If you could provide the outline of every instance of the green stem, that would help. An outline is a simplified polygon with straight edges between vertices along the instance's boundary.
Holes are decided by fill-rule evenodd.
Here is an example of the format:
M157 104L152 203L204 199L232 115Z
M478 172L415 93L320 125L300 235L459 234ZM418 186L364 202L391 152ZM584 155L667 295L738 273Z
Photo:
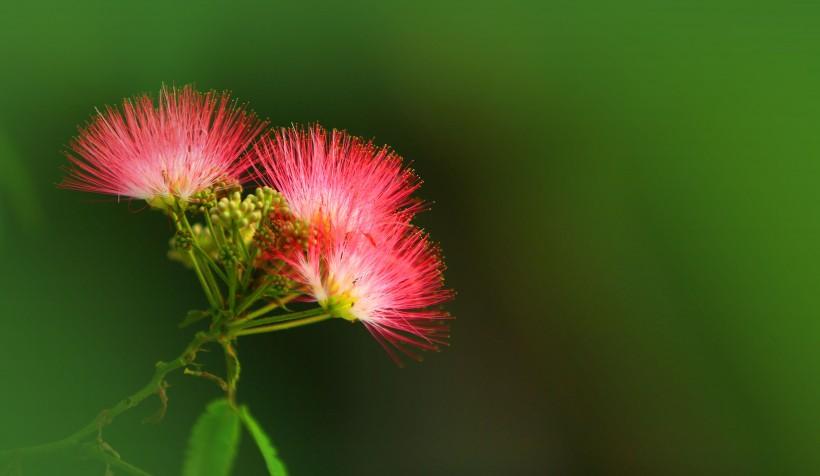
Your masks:
M217 234L217 230L213 223L209 213L205 212L207 213L203 213L208 228L211 232L213 238L215 242L219 248L225 248L225 239L224 235L221 235L221 240L219 234Z
M240 336L271 332L293 328L302 326L323 321L332 317L328 314L320 314L320 315L303 319L295 320L291 320L283 323L266 326L248 328L242 329L234 333L235 336Z
M250 280L253 273L249 271L254 268L254 263L258 250L257 246L252 243L251 244L251 250L247 259L245 269L246 271L243 276L242 283L243 288L248 288L246 287L250 284Z
M323 308L320 307L304 311L278 315L250 321L244 319L239 321L236 321L230 325L231 328L243 330L242 329L254 328L259 326L281 322L290 321L327 314Z
M242 324L246 322L250 321L271 311L277 308L282 306L288 302L296 297L296 295L290 295L285 297L281 300L274 301L258 309L235 321L236 325Z
M88 443L81 446L81 452L85 457L97 459L115 469L120 470L125 473L136 476L150 476L150 474L131 464L124 461L116 456L105 451L97 445Z
M229 271L229 292L228 303L229 309L234 310L236 301L237 277L237 267L234 262Z
M221 280L227 284L228 283L228 279L218 265L210 255L203 249L196 240L193 244L194 249L199 252L209 266L211 270L213 270Z
M235 222L232 226L232 234L236 243L241 251L244 257L246 264L248 261L250 256L242 235L241 230Z
M192 370L186 367L183 371L184 374L201 378L215 382L219 386L221 390L227 393L228 391L228 385L225 380L220 377L209 372L204 371Z
M204 276L203 280L208 288L209 287L212 298L218 305L214 307L221 308L224 304L224 300L221 294L220 289L213 276L211 273L210 268L206 265L203 271L198 272ZM179 220L191 236L193 242L193 246L199 248L203 255L208 255L199 246L196 237L184 211L178 213ZM194 269L201 269L199 262L192 250L189 250L189 254L194 264Z
M190 260L191 260L193 267L202 287L208 301L212 308L217 309L221 307L212 294L210 286L201 270L197 259L193 249L187 251Z
M212 308L217 309L220 307L216 301L211 291L210 286L200 268L199 263L193 248L186 250L186 252L191 262L193 267L208 301ZM184 218L185 216L184 211L174 211L172 215L175 224L178 231L183 231L183 225L181 221L180 216ZM192 238L193 240L193 235L191 231ZM187 219L185 221L187 224Z
M226 369L227 396L228 400L232 405L236 406L236 390L240 373L240 365L237 353L230 340L223 340L221 343L223 347L225 357Z
M270 281L268 281L263 283L257 287L248 295L243 299L236 310L236 314L240 314L257 301L272 284Z

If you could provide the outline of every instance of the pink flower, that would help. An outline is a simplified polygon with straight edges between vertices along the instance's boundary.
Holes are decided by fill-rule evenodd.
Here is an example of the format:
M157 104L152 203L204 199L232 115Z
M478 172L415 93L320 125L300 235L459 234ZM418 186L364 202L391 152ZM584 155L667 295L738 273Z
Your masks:
M417 359L417 350L436 350L447 342L449 313L432 308L452 298L452 292L444 288L442 274L444 267L437 248L431 245L427 236L409 224L413 216L423 205L411 195L421 185L416 175L402 164L401 158L387 148L380 148L339 131L328 133L317 125L305 130L294 128L277 130L273 137L261 140L255 148L258 172L262 181L278 190L287 201L292 218L308 226L304 248L271 247L265 255L287 263L289 277L300 284L310 298L315 300L333 316L361 322L398 363L398 351ZM273 235L287 238L291 226L281 226L272 216Z
M180 89L163 87L160 92L158 106L146 95L124 100L121 110L110 107L98 113L71 143L68 157L73 165L62 185L67 188L123 196L160 202L164 199L186 199L192 195L221 181L237 181L250 164L243 153L266 126L231 100L228 93L199 93L189 85Z
M423 205L410 195L421 185L413 171L403 166L401 158L386 147L379 148L371 143L335 130L329 134L318 125L304 129L295 128L275 130L272 138L263 139L255 147L259 175L262 181L282 193L295 216L309 223L326 223L337 227L343 223L348 230L371 235L378 233L381 227L399 223L406 223Z
M446 345L449 331L445 321L451 318L448 313L432 307L452 299L452 292L443 286L443 264L438 249L431 244L427 236L414 227L400 224L381 234L376 242L368 236L338 230L325 240L314 240L307 252L292 261L295 279L304 284L309 294L334 317L341 317L351 321L361 321L395 361L400 362L395 349L412 358L419 360L416 350L438 350L440 345Z

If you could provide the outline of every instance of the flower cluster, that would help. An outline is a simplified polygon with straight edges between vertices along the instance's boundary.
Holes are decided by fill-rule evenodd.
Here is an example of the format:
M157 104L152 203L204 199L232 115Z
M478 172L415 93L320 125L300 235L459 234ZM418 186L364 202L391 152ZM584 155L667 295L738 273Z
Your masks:
M289 203L294 216L316 230L303 253L284 257L294 272L295 280L304 284L310 296L332 315L354 321L361 321L395 359L394 348L411 357L419 357L412 349L435 350L446 341L446 328L442 322L449 317L445 312L428 309L449 299L451 293L442 287L443 265L437 249L431 245L428 238L408 222L421 205L410 196L420 185L414 173L403 166L401 159L394 153L338 131L329 134L317 126L305 129L280 129L255 147L260 179L280 191Z
M335 130L329 132L318 126L282 128L264 133L266 124L229 99L228 93L201 93L188 86L179 89L162 87L157 105L147 95L124 101L122 108L108 108L97 114L70 145L68 157L73 165L63 185L69 188L141 199L172 216L177 226L171 256L194 266L216 315L226 316L227 324L246 326L273 305L252 311L255 300L270 298L276 288L275 298L318 302L320 315L361 322L397 362L401 353L417 359L419 350L436 350L447 342L447 313L438 308L453 295L443 284L443 264L439 249L411 221L425 205L412 196L422 182L394 151ZM252 178L261 186L243 197L240 185ZM187 215L200 216L204 223L189 224ZM256 320L277 323L276 317ZM240 335L253 333L243 326ZM225 299L221 286L229 288Z

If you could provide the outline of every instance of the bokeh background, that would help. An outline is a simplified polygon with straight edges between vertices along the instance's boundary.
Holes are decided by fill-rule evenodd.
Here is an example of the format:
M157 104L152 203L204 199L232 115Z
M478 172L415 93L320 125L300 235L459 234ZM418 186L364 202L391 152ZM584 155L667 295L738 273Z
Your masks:
M358 2L17 2L0 4L0 448L36 444L66 435L149 378L154 360L175 356L189 335L175 326L187 310L204 304L191 273L164 257L171 226L162 216L138 205L58 189L65 145L95 108L169 83L230 90L277 126L314 120L389 144L410 160L426 182L420 194L436 206L418 220L446 250L449 285L458 290L451 349L399 370L361 327L337 322L244 340L240 350L244 364L240 396L268 429L293 475L373 475L820 474L820 197L816 186L820 173L820 7L810 2ZM139 423L159 405L151 400L105 429L106 439L124 458L157 475L178 475L190 425L217 390L212 384L176 374L171 379L169 414L159 426ZM62 460L28 466L26 474L104 474L97 464ZM235 474L263 475L262 460L245 438Z

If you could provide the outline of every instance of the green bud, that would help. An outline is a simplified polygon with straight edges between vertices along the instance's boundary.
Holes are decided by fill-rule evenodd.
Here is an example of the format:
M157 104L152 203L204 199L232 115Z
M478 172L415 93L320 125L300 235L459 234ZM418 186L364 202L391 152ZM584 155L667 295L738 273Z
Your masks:
M172 240L172 247L183 251L187 251L191 249L193 244L193 239L191 234L186 230L179 230L176 234Z

